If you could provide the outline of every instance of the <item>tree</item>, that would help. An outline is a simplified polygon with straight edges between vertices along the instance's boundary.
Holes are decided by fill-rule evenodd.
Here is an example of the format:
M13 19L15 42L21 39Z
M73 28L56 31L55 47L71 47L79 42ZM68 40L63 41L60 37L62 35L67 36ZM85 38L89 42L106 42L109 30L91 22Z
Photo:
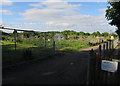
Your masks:
M108 32L105 32L101 34L101 35L106 37L110 35L109 34Z
M97 36L96 32L93 32L92 35Z
M116 32L119 36L120 39L120 1L118 2L107 2L111 5L107 7L105 18L106 17L108 21L109 19L110 23L109 24L116 26L118 29L117 28Z
M85 33L85 35L89 36L91 34L89 33Z
M79 32L76 32L76 35L79 36L80 35Z
M98 36L102 35L101 34L98 30L97 32L94 32L90 35Z
M85 35L85 33L83 32L79 32L79 35Z
M114 33L113 33L110 35L116 37L118 36Z
M99 31L96 32L97 36L100 36L101 35Z

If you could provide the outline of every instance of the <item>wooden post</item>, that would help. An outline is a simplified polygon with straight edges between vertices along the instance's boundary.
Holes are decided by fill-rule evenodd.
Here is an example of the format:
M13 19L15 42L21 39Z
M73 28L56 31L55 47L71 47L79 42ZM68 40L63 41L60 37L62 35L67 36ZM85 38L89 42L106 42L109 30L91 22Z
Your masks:
M105 44L103 44L103 55L105 58Z
M77 37L76 33L75 32L75 41Z
M15 52L16 50L16 32L17 32L14 28L14 34L15 46Z
M114 49L114 40L112 40L112 49Z
M94 35L92 35L92 42L94 38Z
M111 41L109 41L109 54L111 51Z
M101 58L101 45L99 43L99 55Z
M54 43L54 31L53 33L53 45Z
M45 49L46 47L46 31L45 33Z
M97 38L97 42L99 43L99 38Z
M106 53L108 56L108 41L106 44Z
M56 54L56 50L55 41L53 42L53 46L54 56Z
M71 33L70 31L69 39L71 42Z
M84 36L84 40L86 40L85 34Z
M75 41L75 32L73 37L74 39Z
M54 31L53 34L53 38L52 36L53 46L53 50L54 48Z
M100 42L100 36L98 36L99 38L99 44Z
M81 41L82 39L82 34L81 36Z
M95 35L94 37L94 44L95 42Z
M109 51L111 48L111 41L109 41Z
M67 35L68 34L65 34L66 40L68 40Z
M68 36L69 35L65 34L66 38L66 42L68 42Z
M73 39L73 32L72 34L72 41Z
M66 37L67 35L67 41L68 39L68 31L67 33Z
M82 38L81 37L83 36L79 35L79 39L81 40Z
M72 35L70 31L70 42L72 39Z

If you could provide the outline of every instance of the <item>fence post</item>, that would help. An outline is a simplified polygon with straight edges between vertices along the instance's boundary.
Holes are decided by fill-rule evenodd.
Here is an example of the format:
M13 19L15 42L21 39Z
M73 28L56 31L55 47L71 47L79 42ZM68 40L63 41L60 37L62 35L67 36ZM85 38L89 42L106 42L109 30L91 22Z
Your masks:
M111 52L111 39L109 42L109 55Z
M14 34L15 46L15 52L16 50L16 32L17 32L14 28Z
M53 46L54 56L56 54L56 50L55 41L53 42Z
M53 33L53 45L54 43L54 31Z
M73 39L73 32L72 34L72 41Z
M75 32L75 34L75 41L77 37L76 34Z
M109 48L111 51L111 39L109 42Z
M101 58L101 45L99 43L99 55Z
M46 31L45 33L45 49L46 47Z
M95 42L95 35L93 38L94 44Z
M105 58L105 44L103 44L103 55Z
M84 36L84 41L86 38L84 34Z
M114 49L114 40L112 40L112 49Z
M108 42L106 42L106 55L108 55Z
M81 36L81 41L82 39L82 34Z

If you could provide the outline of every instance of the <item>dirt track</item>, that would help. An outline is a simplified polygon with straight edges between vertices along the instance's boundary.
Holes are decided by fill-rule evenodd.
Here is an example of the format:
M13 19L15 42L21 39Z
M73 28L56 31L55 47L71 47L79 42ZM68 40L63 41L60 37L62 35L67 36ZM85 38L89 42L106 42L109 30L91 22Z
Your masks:
M23 66L18 69L19 68L14 68L10 70L4 71L3 74L3 78L2 76L3 81L3 85L6 84L86 84L87 73L87 69L88 55L90 49L91 51L91 48L87 48L88 49L83 49L78 52L72 54L68 54L63 56L58 56L54 58L48 59L41 61L37 61L36 63L32 63L28 65ZM93 47L92 48L96 49L99 47L98 46Z

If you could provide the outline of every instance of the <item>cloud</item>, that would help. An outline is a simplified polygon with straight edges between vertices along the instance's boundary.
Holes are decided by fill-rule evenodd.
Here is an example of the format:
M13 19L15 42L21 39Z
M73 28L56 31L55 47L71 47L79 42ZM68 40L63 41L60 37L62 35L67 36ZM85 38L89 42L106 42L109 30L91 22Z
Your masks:
M0 2L0 5L12 5L13 2L9 0L4 0Z
M46 1L49 2L62 2L60 1L65 2L106 2L110 0L48 0ZM13 0L11 1L18 2L42 2L47 0L14 0ZM118 2L120 0L111 0L113 2Z
M12 15L12 12L8 10L0 10L0 14L1 13L5 15Z
M34 6L36 8L29 9L24 12L26 13L20 13L20 16L21 14L24 18L22 19L25 21L47 21L45 20L49 21L53 21L61 18L64 16L72 15L79 14L73 11L74 10L78 9L81 5L82 4L77 5L69 4L66 2L40 2L42 3L34 4L30 4L30 6ZM43 9L41 9L42 6Z
M21 20L28 21L42 21L51 20L55 20L60 17L63 13L63 10L51 9L52 10L47 9L43 9L43 10L37 8L33 8L33 9L26 10L26 12L24 13L19 14L22 15L24 18ZM54 16L54 17L53 18L53 16Z
M71 4L67 2L49 2L45 1L47 2L43 2L35 4L28 4L34 8L28 9L23 13L20 13L20 14L23 18L18 20L37 22L45 22L41 24L38 24L38 30L42 31L42 30L46 31L51 30L66 30L66 29L79 31L83 31L90 32L97 31L97 30L102 32L106 31L105 32L110 30L111 29L112 29L116 27L112 27L107 23L104 15L99 16L83 15L76 11L74 10L81 9L79 8L83 5L79 4ZM28 26L34 27L34 25L33 24L29 25L31 24L25 24ZM105 11L105 7L104 9L99 9L99 11ZM35 26L37 26L36 24ZM39 26L40 25L42 26Z
M60 8L69 9L67 8L71 9L73 8L73 9L77 7L81 6L81 4L75 5L69 4L66 2L58 1L60 2L49 2L51 1L47 2L49 1L45 1L37 4L30 4L30 6L37 7L42 8L40 7L47 6L45 7L50 9L53 8Z

